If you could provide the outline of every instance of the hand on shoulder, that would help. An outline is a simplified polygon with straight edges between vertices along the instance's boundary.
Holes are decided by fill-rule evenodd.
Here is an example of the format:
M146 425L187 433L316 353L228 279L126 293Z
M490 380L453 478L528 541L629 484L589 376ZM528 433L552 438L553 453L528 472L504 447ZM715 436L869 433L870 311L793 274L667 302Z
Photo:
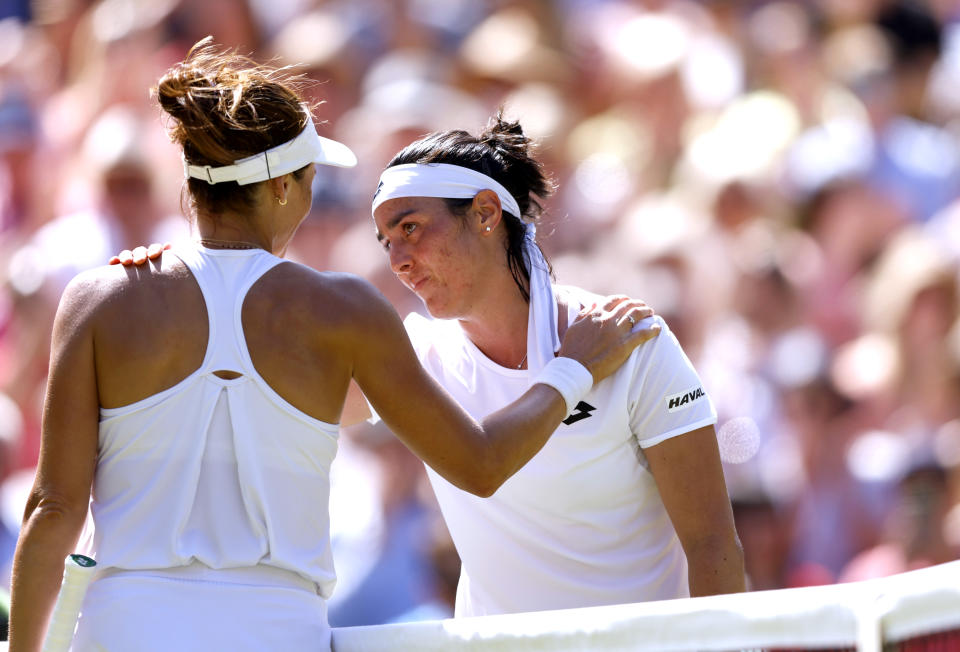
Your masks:
M566 332L559 354L580 361L592 374L596 383L616 371L637 346L659 334L661 328L658 322L637 329L638 322L655 314L652 309L641 301L630 299L622 294L606 298L603 304L586 307Z
M124 266L137 265L145 264L149 260L154 260L161 256L162 252L171 248L170 244L153 243L148 246L140 246L136 247L132 250L124 250L109 260L108 264L113 265L120 264Z

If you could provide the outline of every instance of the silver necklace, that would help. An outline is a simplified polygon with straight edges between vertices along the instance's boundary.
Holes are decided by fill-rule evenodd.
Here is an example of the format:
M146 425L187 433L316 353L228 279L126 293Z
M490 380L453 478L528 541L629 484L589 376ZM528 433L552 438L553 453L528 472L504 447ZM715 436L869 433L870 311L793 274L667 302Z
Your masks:
M516 367L518 370L522 368L527 358L527 354L525 353L523 358L520 363Z

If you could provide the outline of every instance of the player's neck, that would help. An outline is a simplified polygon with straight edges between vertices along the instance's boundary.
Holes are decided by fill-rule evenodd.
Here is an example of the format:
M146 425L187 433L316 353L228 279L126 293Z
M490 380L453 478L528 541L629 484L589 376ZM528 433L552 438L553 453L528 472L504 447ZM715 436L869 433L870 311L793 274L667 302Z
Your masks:
M201 243L207 246L220 249L239 248L243 249L257 247L273 253L277 253L279 237L268 229L260 228L254 220L226 212L213 219L203 215L198 215L197 228Z
M502 366L510 368L526 368L525 359L527 351L527 330L529 306L514 284L510 290L499 295L498 299L488 301L475 307L470 316L459 320L460 325L469 339L491 360Z

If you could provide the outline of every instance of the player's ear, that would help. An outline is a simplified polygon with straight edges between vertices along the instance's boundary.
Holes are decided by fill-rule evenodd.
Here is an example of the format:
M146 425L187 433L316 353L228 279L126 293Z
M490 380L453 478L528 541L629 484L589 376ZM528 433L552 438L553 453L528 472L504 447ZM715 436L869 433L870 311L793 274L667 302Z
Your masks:
M500 200L496 192L489 190L482 190L474 197L471 210L473 225L477 231L482 234L489 234L494 232L502 219L502 210Z

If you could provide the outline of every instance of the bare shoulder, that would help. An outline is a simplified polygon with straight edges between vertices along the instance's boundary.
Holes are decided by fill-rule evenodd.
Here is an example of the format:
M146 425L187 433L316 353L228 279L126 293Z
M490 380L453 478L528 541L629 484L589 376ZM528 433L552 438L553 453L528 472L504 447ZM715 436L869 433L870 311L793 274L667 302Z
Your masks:
M119 302L129 297L130 291L134 283L129 272L119 265L97 267L79 273L68 283L61 296L58 312L91 318L110 304Z
M82 272L73 278L61 295L60 310L69 310L87 315L91 317L104 312L134 310L141 304L154 300L160 295L170 290L181 290L182 282L191 276L187 267L175 256L165 256L141 266L104 265Z
M274 268L257 283L255 301L266 299L271 305L271 309L287 316L302 315L331 326L342 326L352 328L361 328L366 324L372 324L390 313L399 320L387 299L368 281L353 274L334 272L321 272L300 264L288 261Z

